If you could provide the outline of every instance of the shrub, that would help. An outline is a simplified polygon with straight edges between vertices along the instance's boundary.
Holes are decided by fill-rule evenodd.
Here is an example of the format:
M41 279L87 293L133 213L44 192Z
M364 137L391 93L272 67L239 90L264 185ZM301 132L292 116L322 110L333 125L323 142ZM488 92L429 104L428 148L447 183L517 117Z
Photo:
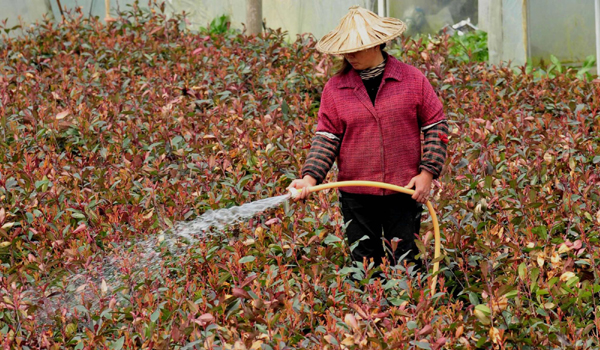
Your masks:
M305 35L288 45L281 31L271 30L260 36L194 34L182 28L181 17L166 19L160 11L143 11L136 7L108 26L91 19L73 18L59 26L46 22L19 38L5 38L0 49L0 298L0 339L5 346L27 348L181 348L187 345L208 348L400 348L410 346L423 349L493 347L524 349L598 346L597 323L599 203L599 87L566 70L551 78L477 62L451 59L449 38L401 41L402 59L422 70L439 92L451 124L448 165L436 188L435 204L441 220L444 253L437 294L431 298L427 275L417 276L400 267L386 268L387 282L369 281L372 266L350 267L335 192L320 193L304 204L289 204L261 214L247 222L208 234L175 256L157 239L179 221L188 221L210 209L224 208L285 193L285 188L299 172L313 134L322 86L331 73L332 60L314 51L315 38ZM141 270L132 268L141 257L138 242L155 242L163 258ZM419 245L427 265L431 263L430 221L425 221ZM125 261L116 269L109 269L115 256ZM112 275L114 285L102 279ZM327 180L335 181L335 170Z

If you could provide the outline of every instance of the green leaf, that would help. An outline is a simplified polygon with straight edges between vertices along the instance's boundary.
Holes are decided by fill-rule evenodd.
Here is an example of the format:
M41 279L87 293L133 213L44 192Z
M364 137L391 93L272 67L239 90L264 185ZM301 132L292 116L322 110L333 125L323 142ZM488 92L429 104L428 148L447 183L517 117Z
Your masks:
M329 234L324 240L324 242L327 246L328 245L342 241L340 240L342 239L333 234Z
M388 300L391 304L395 306L400 306L403 302L407 301L405 299L397 298L389 298Z
M536 234L537 235L542 239L544 240L547 239L547 230L545 226L539 226L532 229L532 233Z
M415 341L411 341L410 344L414 345L419 348L422 349L428 349L430 350L431 348L430 344L427 342Z
M593 159L593 163L596 164L600 163L600 156L595 156Z
M518 274L522 281L523 280L525 279L525 276L527 269L526 265L524 262L520 264L518 268Z
M572 287L578 283L580 279L579 278L578 276L573 276L575 277L572 277L566 281L566 285Z
M350 251L352 252L360 243L360 242L364 240L368 240L369 238L369 236L367 235L363 235L361 238L353 243L352 244L350 247Z
M476 293L472 292L468 292L469 300L473 305L478 305L480 302L479 298Z
M123 336L111 344L111 349L115 350L119 350L123 348L125 337L126 336Z
M486 342L488 338L485 336L483 336L479 338L476 344L476 347L479 348L483 348L483 346Z
M158 319L160 315L160 309L158 309L151 315L150 319L152 322L156 322Z
M443 260L446 258L446 255L442 254L440 256L436 258L431 261L431 264L434 264Z
M550 57L551 62L555 65L558 72L561 73L562 73L562 65L560 61L556 56L552 55Z
M79 219L85 219L85 215L80 212L74 212L70 215L74 218Z
M532 281L536 281L538 277L540 272L539 268L536 267L532 269L530 273L530 278Z
M487 305L483 304L479 304L474 308L482 312L486 315L488 316L491 315L491 310Z
M254 261L255 259L255 257L253 256L244 256L246 257L242 257L239 261L240 264L242 264Z
M490 188L491 188L493 183L493 179L490 175L486 176L485 181L485 188L489 189Z
M284 100L281 105L282 113L283 115L287 116L289 113L289 107L285 100Z

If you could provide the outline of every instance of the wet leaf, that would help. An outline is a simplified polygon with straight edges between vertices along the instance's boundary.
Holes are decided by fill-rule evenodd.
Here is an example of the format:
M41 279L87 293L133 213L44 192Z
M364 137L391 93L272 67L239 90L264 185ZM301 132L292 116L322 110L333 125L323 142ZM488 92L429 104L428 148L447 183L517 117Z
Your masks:
M58 120L64 119L66 117L70 114L70 111L68 110L64 110L66 111L63 111L59 113L55 116L55 119Z
M242 264L254 261L255 259L255 257L253 256L246 256L242 258L239 261L240 264Z

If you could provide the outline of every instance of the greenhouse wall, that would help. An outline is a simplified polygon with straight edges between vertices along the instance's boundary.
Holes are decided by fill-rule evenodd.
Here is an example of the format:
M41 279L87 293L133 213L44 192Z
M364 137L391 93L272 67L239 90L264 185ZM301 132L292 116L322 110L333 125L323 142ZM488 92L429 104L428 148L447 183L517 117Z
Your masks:
M490 62L496 64L502 62L509 62L515 65L523 65L530 61L536 64L542 59L548 61L552 54L564 63L572 63L583 62L587 56L595 55L595 35L594 2L590 0L488 0L490 23L488 31L488 45L490 56Z
M281 28L287 31L291 39L295 38L297 34L311 32L315 37L320 38L336 27L341 19L347 12L349 7L357 5L367 8L372 8L373 0L330 0L326 1L318 0L263 0L262 15L266 22L266 26L270 28ZM214 18L223 14L229 15L231 19L233 28L242 28L246 18L246 0L225 0L217 2L209 0L173 0L170 6L174 12L185 10L190 13L189 19L195 27L206 26Z
M583 62L588 55L595 55L595 33L594 0L528 0L528 56L535 64L542 58L547 60L552 54L564 62Z
M527 26L526 17L527 11L526 0L488 0L487 12L486 17L489 18L488 29L488 39L489 61L493 64L499 64L503 62L515 65L523 65L527 63Z
M280 0L263 0L262 15L266 21L266 25L271 28L281 28L287 31L291 39L295 38L298 33L312 32L318 39L335 28L350 6L357 5L374 10L376 0ZM225 14L229 16L233 27L241 30L246 19L246 0L165 0L165 6L168 13L180 13L184 11L190 24L190 29L195 30L206 26L215 18ZM3 10L0 19L9 18L11 23L16 23L18 16L22 16L25 23L31 23L42 18L49 7L56 18L60 18L60 12L56 0L24 0L17 2L13 0L0 0ZM82 12L87 15L97 16L103 19L105 15L105 0L60 0L62 7L70 11L80 7ZM115 16L117 12L127 10L134 0L111 0L111 15ZM147 8L147 0L141 0L139 5Z
M502 61L509 61L516 65L522 65L526 64L527 58L527 40L526 7L526 0L504 0L501 13L502 15Z
M13 0L0 0L0 24L6 19L6 27L11 28L17 25L22 25L27 26L39 21L43 20L45 14L51 19L53 19L51 9L50 0L21 0L17 1ZM21 31L16 31L17 35Z
M293 39L299 33L312 32L318 39L334 28L350 6L357 5L377 12L377 0L263 0L263 15L269 28L284 28ZM426 2L419 0L396 0L387 2L385 6L389 16L404 19L409 27L407 34L426 33L437 33L442 27L470 18L473 23L477 23L478 11L478 0L437 0ZM169 13L185 12L192 29L206 27L211 20L224 14L229 16L234 28L242 29L246 18L246 0L165 0L165 6ZM57 19L61 16L56 0L25 0L21 2L15 2L11 0L0 0L0 4L8 4L4 8L9 9L2 15L14 21L20 14L26 23L41 19L47 8L51 8L53 14ZM105 0L60 0L62 7L72 12L79 7L84 14L105 18ZM115 16L117 12L126 10L135 0L111 0L111 15ZM141 0L139 6L147 6L147 1Z
M473 24L477 24L478 20L478 0L434 0L430 1L414 0L397 0L388 2L389 16L401 19L407 23L408 28L407 35L422 34L431 34L438 33L445 25L452 25L461 21L469 19Z

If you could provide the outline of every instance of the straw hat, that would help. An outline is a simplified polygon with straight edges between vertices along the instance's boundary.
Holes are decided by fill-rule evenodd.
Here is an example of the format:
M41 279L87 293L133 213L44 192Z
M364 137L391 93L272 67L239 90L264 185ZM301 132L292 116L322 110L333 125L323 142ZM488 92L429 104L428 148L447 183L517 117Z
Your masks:
M338 55L358 51L377 46L389 41L402 34L406 29L406 25L399 19L387 17L381 17L366 9L356 6L349 7L350 12L342 18L339 25L332 31L324 36L317 44L316 49L325 54L336 54Z

